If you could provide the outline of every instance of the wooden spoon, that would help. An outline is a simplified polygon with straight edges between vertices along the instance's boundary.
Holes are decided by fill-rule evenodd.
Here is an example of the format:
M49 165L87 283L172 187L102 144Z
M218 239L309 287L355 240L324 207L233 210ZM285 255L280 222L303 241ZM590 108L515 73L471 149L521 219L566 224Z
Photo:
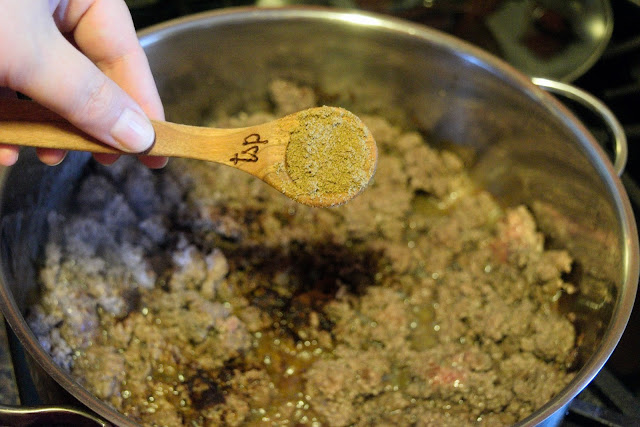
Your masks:
M244 171L264 181L294 200L314 207L326 207L339 205L353 198L365 188L375 171L377 160L377 147L370 132L358 117L341 108L324 106L301 111L262 125L233 129L205 128L160 121L152 121L156 134L155 144L143 154L198 159L224 164ZM0 104L0 143L16 145L102 153L124 153L86 134L58 115L31 101L8 99L1 99Z

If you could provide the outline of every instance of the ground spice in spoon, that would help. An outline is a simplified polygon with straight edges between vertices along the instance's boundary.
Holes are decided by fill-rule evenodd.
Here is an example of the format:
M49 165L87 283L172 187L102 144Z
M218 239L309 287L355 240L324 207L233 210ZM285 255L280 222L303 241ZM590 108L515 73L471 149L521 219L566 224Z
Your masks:
M299 192L312 199L322 199L338 194L346 194L351 198L364 189L372 176L375 165L370 160L371 148L367 141L370 136L368 130L356 116L344 109L331 107L323 107L303 112L300 117L300 125L293 130L286 150L285 163L286 172L295 184Z

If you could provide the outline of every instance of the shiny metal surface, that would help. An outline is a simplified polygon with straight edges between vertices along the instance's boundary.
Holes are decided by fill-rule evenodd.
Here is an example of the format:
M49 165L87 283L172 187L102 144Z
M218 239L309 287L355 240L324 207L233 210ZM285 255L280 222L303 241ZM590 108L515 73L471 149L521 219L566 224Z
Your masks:
M11 354L4 317L0 314L0 404L7 405L18 405L20 401ZM1 415L0 417L0 423L3 422Z
M140 35L161 93L169 120L198 124L214 110L232 112L262 108L268 83L275 78L292 79L335 95L335 103L350 109L351 98L372 112L398 118L406 116L432 140L462 145L476 152L471 173L506 204L523 203L530 207L552 242L568 249L577 261L582 276L578 278L582 300L568 301L566 309L576 313L583 341L579 350L582 369L560 394L520 424L556 424L569 401L597 374L620 338L632 308L638 280L638 234L628 198L608 158L588 131L564 106L506 63L453 37L409 23L375 15L334 10L302 9L249 9L217 11L180 19L150 28ZM57 168L44 167L32 156L21 156L20 166L1 170L0 308L35 361L34 367L43 382L50 376L73 397L116 425L132 425L131 421L97 399L56 366L35 339L22 316L36 288L36 263L46 229L44 221L47 211L62 203L82 172L86 156L74 155ZM55 403L57 391L50 394Z
M534 84L552 93L564 96L578 102L592 111L600 117L608 128L613 136L614 142L614 169L618 176L621 176L625 168L628 155L628 148L626 136L623 127L612 112L606 105L589 93L575 86L566 83L535 77L532 80Z
M499 44L503 58L520 70L529 75L570 82L584 74L602 55L612 36L614 18L609 0L519 0L517 1L504 1L500 7L486 19L487 25ZM552 30L538 32L538 38L527 42L527 38L536 32L540 15L544 13L554 13L558 17L566 19L567 26L565 34L554 34ZM535 44L545 48L554 43L558 45L553 54L544 54L536 53Z
M390 0L382 2L375 0L258 0L257 5L278 6L300 4L324 4L336 7L357 9L388 14L425 24L462 38L500 57L526 74L568 82L574 81L592 67L604 52L611 39L614 23L612 8L609 0Z
M24 426L49 425L53 424L60 425L72 425L76 427L106 427L111 425L87 412L77 408L69 407L11 407L0 405L0 424L10 426Z

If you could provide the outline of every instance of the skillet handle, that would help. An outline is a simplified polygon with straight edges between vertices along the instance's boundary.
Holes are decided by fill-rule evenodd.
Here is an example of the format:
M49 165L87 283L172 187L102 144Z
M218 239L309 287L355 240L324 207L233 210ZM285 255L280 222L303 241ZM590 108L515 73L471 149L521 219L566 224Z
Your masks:
M624 171L626 165L628 154L628 148L626 136L623 127L608 107L601 101L587 92L570 84L547 79L534 77L531 81L539 87L553 94L561 95L578 103L598 115L609 129L614 139L614 155L613 168L617 175L621 176Z
M50 425L84 426L89 427L105 427L110 426L110 424L91 414L80 409L62 406L19 407L0 405L0 425L6 425L20 427Z

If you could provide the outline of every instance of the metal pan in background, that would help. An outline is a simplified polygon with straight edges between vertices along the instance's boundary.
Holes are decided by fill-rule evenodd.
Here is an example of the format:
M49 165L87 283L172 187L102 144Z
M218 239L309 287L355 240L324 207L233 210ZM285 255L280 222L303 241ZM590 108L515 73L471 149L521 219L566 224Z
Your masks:
M609 0L366 0L326 0L330 6L362 9L397 16L441 30L472 43L500 57L527 75L566 82L574 81L588 70L601 57L611 38L614 24L613 13ZM258 4L273 5L308 3L318 4L318 0L258 0Z
M612 9L608 0L526 0L502 2L501 6L486 18L486 23L501 49L502 58L526 74L566 82L570 82L581 76L601 57L611 38L614 23Z

